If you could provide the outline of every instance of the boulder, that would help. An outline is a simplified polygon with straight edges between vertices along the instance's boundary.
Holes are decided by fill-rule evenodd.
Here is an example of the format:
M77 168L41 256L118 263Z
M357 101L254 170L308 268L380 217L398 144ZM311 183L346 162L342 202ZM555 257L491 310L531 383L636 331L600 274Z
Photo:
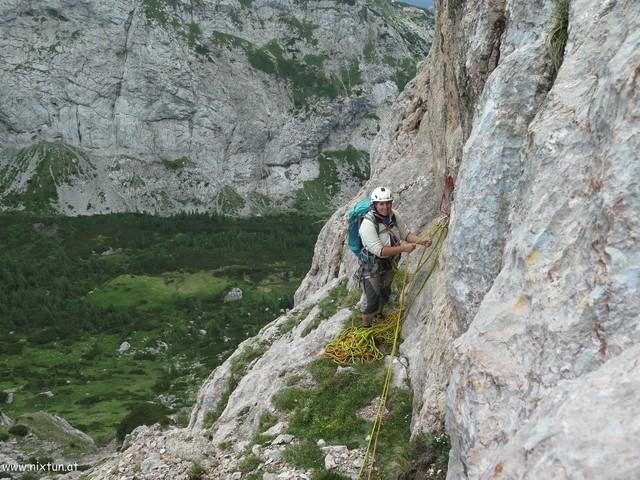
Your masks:
M235 287L226 293L226 294L223 301L226 303L229 302L241 300L243 297L243 293L241 289L237 287Z

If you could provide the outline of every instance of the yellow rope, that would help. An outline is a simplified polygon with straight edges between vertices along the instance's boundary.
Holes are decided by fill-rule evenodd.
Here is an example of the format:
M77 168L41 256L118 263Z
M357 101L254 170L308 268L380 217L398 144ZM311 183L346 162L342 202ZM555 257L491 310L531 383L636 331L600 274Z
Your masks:
M394 338L394 334L399 317L399 312L392 312L386 315L384 321L377 324L371 327L359 327L353 326L344 330L325 347L325 357L334 361L340 364L358 364L369 363L382 359L385 355L378 347L378 345L392 345Z
M405 265L402 287L400 294L399 308L392 349L389 359L389 363L383 387L369 441L364 460L356 478L359 479L364 470L365 466L369 465L367 480L371 480L375 463L379 434L384 418L384 408L387 402L388 394L393 372L393 359L395 358L400 330L407 281L409 274L409 263L407 258Z

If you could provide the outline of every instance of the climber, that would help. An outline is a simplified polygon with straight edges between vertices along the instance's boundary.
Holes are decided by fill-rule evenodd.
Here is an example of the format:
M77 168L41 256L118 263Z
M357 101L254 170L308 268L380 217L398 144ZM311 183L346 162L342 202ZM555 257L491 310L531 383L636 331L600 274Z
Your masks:
M388 187L377 187L371 194L371 204L369 210L363 218L358 231L363 247L364 256L361 256L360 266L360 275L363 292L362 313L364 327L370 327L375 313L380 318L384 318L384 308L389 299L394 272L394 268L403 252L412 252L418 244L429 247L431 243L430 239L421 239L416 234L409 232L407 227L402 218L392 211L393 197ZM406 240L404 244L400 239Z

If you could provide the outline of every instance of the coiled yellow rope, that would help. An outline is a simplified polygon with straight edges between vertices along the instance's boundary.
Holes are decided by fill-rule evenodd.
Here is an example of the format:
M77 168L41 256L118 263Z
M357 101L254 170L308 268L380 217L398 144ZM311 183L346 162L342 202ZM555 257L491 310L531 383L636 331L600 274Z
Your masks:
M383 359L386 355L377 347L384 345L392 345L394 341L394 336L397 324L399 320L399 312L395 311L386 315L383 321L378 323L371 327L362 327L352 326L345 329L325 347L325 351L324 356L340 364L358 364L371 363L375 361Z

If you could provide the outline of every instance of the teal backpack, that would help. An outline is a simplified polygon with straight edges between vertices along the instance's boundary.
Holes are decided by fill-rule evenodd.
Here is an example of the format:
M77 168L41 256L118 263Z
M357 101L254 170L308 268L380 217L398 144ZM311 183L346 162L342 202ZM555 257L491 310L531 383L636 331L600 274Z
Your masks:
M373 256L365 251L359 234L359 229L363 219L370 210L372 204L371 200L367 198L359 202L348 211L348 220L349 224L348 231L348 245L350 249L356 256L360 260L364 262L373 262ZM376 226L376 230L378 229L378 225L375 221Z

